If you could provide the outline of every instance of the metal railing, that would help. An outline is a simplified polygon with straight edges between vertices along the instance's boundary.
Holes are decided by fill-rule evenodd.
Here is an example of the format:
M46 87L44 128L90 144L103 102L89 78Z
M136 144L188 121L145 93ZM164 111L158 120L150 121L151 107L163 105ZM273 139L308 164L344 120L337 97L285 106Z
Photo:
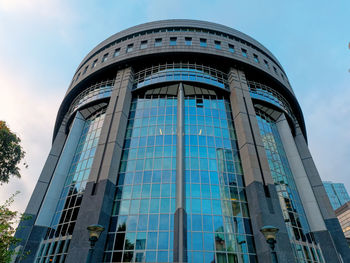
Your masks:
M110 97L112 91L114 87L114 80L108 80L93 85L88 88L79 94L73 101L69 109L68 114L69 115L83 105L95 100L103 98Z
M270 103L280 108L282 108L296 123L296 118L289 103L288 102L282 95L275 90L265 85L252 81L247 81L250 93L250 96L253 98L262 100Z
M198 64L182 63L173 63L169 64L165 64L153 66L142 70L135 73L134 78L134 84L133 89L137 89L151 84L163 82L179 81L202 82L211 85L213 85L226 90L229 90L227 78L227 74L223 72L213 68L206 66Z

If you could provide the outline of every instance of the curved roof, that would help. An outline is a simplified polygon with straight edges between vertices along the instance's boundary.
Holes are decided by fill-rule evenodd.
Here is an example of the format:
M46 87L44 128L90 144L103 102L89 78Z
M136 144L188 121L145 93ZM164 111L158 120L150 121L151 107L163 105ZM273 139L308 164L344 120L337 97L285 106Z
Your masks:
M55 137L66 113L71 103L78 94L88 87L86 84L88 80L98 76L109 68L116 66L121 67L124 65L137 65L137 60L141 58L147 58L153 61L156 56L160 57L164 57L176 54L180 57L184 54L215 57L227 61L233 61L247 67L252 68L274 80L281 91L287 95L295 106L300 123L306 136L305 125L300 107L295 97L286 75L281 65L271 52L256 40L241 32L223 25L204 21L181 19L174 20L165 20L146 23L129 28L115 34L103 41L87 54L78 67L59 110L56 121L54 132ZM193 37L194 43L190 46L180 43L175 46L170 46L169 37ZM204 48L198 43L203 38L208 39L208 45ZM155 40L162 38L164 43L160 46L155 45ZM143 40L148 42L147 48L141 48L140 44ZM215 43L220 42L222 46L220 49L216 48ZM120 54L119 56L112 55L117 49ZM126 49L130 46L133 47L131 53ZM230 50L229 46L234 47L235 51ZM249 55L245 56L243 51L247 52Z
M182 27L202 28L221 32L229 34L235 36L244 40L254 45L262 50L267 53L270 57L274 59L277 64L282 68L280 64L277 59L270 51L257 41L249 36L239 31L229 27L219 24L211 22L197 20L181 19L171 19L169 20L163 20L151 22L146 23L134 26L119 32L115 34L103 41L90 51L82 61L78 67L78 69L94 54L100 50L114 41L133 34L157 28Z

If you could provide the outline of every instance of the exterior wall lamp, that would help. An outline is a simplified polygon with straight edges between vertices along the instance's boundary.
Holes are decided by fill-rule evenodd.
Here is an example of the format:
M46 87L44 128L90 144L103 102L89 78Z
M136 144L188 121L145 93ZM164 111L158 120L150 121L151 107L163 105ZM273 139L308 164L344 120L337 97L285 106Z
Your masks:
M272 262L277 263L278 263L278 261L277 254L275 250L276 238L277 232L280 230L276 227L268 225L261 228L260 230L264 236L271 249Z
M88 255L87 260L86 262L89 263L91 262L92 256L94 250L95 244L98 240L100 236L100 235L104 230L105 229L104 227L100 225L95 224L87 227L88 233L89 231L89 236L90 246Z

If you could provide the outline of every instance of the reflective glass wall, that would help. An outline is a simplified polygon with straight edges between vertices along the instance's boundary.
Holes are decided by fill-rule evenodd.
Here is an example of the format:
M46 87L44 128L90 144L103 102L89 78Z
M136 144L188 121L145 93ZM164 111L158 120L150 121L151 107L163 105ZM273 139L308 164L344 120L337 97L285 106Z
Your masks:
M263 142L267 157L272 177L274 181L279 198L280 203L287 229L289 237L297 262L324 262L319 247L315 242L311 233L301 201L289 165L277 127L274 119L261 110L256 109L256 114L261 136Z
M117 189L105 249L104 262L173 262L173 239L176 190L176 135L178 95L178 84L148 90L143 94L133 96L117 185ZM184 139L185 182L186 194L188 262L256 262L253 240L244 188L244 184L229 101L212 89L201 88L184 84Z
M65 181L64 187L61 193L59 201L57 205L56 210L49 229L46 236L41 245L35 262L54 262L61 263L65 261L71 237L77 218L80 206L89 175L102 127L104 119L106 108L103 108L86 119L73 159L71 164L70 169Z
M237 149L237 143L231 113L231 108L228 100L220 96L213 96L196 95L185 97L185 170L186 192L187 230L188 262L216 262L221 263L232 262L255 262L255 254L247 204L245 193L240 159ZM185 94L187 88L185 84Z
M172 262L173 256L173 221L175 209L176 152L176 128L177 100L175 96L155 96L149 98L139 97L133 99L131 106L119 175L116 195L109 229L104 262Z

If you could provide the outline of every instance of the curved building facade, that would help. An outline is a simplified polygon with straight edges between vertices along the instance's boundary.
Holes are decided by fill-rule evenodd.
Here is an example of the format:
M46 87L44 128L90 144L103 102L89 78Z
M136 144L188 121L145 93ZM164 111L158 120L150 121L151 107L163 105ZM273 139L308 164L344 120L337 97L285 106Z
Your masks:
M21 240L17 262L85 262L88 256L89 246L87 226L97 223L105 227L92 253L92 262L272 262L270 248L260 230L263 226L272 225L278 228L276 251L279 262L350 262L350 254L343 234L332 208L308 149L305 125L302 112L282 66L272 54L257 41L238 31L218 24L191 20L167 20L142 24L117 33L101 43L86 56L78 67L58 112L54 131L52 148L26 210L31 219L22 221L16 234Z

